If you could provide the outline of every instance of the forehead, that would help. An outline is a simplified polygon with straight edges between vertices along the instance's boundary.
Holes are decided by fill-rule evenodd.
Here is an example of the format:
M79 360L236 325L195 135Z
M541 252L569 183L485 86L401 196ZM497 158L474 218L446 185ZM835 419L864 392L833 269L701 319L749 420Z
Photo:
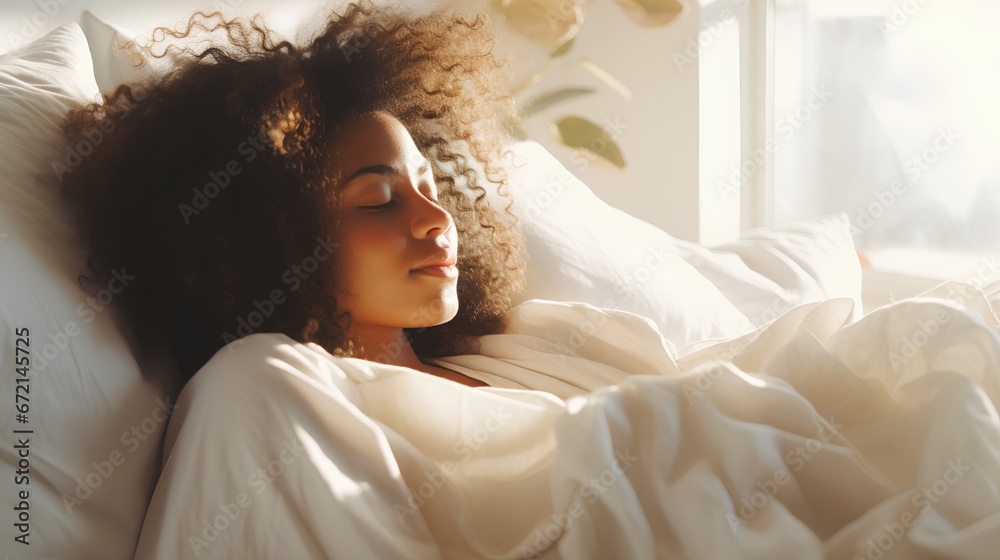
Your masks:
M385 113L371 113L350 120L340 126L332 145L331 162L338 175L343 177L362 167L381 164L393 165L408 170L417 168L424 159L405 127L398 119Z

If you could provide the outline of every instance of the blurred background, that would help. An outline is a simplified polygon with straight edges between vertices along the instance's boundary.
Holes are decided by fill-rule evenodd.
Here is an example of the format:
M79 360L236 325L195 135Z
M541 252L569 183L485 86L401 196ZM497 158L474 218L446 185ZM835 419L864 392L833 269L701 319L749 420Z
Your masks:
M497 52L511 61L511 85L524 115L519 137L539 142L605 201L680 238L709 244L733 240L743 231L841 211L852 220L855 241L867 264L867 288L900 297L940 279L995 279L1000 238L1000 112L995 105L1000 96L1000 0L477 0L442 2L428 0L405 3L419 10L449 4L470 13L489 13L499 31ZM177 25L196 9L219 10L232 15L265 14L272 27L292 39L301 25L345 2L238 0L181 0L141 3L131 0L0 0L0 52L24 44L65 22L80 21L85 10L142 36L158 25Z

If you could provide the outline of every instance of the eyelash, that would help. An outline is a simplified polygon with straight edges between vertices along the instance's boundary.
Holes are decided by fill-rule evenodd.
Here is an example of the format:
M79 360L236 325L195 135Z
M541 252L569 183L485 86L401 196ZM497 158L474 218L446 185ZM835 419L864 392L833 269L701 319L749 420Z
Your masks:
M371 213L376 213L381 212L387 209L392 206L396 203L396 199L392 199L386 203L381 205L371 206L360 206L359 208L366 212ZM432 202L441 207L440 199L431 199Z
M388 202L384 204L375 206L364 206L358 207L361 209L365 211L365 212L374 213L382 211L395 204L395 199L393 199Z

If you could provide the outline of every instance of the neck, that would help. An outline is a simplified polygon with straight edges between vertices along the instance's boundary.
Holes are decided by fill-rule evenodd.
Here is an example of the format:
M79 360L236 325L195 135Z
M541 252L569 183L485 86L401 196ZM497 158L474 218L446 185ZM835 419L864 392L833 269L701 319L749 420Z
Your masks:
M402 328L390 327L367 326L351 334L356 343L360 343L363 348L355 357L371 361L421 370L427 367L419 359L406 337Z
M375 362L404 367L434 375L473 387L489 387L487 383L471 378L460 373L421 362L409 343L402 328L374 327L367 325L353 332L352 337L356 344L360 344L363 348L353 356ZM475 350L478 352L478 343Z

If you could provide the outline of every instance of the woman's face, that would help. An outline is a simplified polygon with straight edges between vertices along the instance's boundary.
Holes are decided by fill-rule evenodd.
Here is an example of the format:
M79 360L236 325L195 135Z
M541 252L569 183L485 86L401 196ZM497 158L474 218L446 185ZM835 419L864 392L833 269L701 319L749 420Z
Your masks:
M339 310L352 312L351 332L362 335L366 329L427 327L450 321L458 311L457 233L450 214L434 202L438 196L431 166L418 149L404 126L393 116L379 112L354 119L343 126L333 147L333 165L339 170L341 178L337 188L341 195L340 262L348 294L338 296ZM426 268L428 264L444 262L451 266Z

